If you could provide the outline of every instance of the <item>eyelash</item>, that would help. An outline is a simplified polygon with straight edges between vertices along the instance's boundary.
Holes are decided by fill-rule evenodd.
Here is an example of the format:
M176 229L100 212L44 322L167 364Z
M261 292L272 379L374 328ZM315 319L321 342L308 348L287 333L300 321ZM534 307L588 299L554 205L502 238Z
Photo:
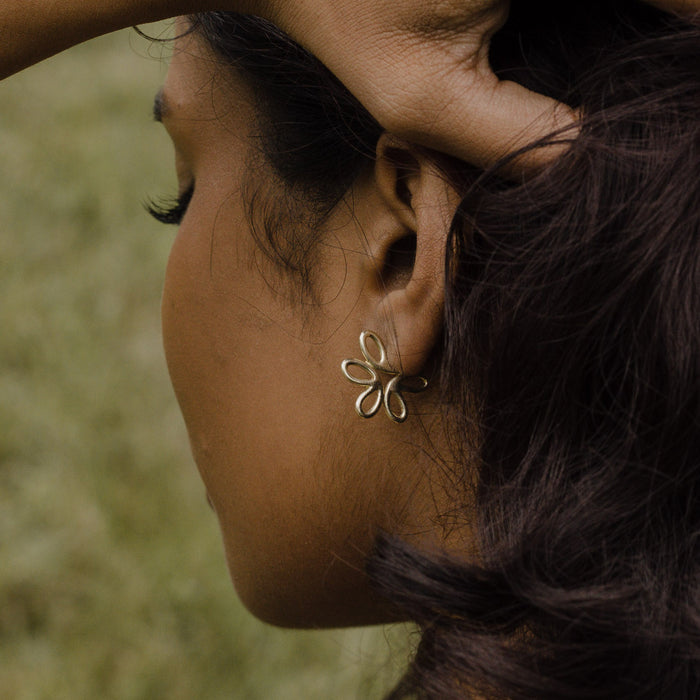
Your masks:
M181 194L173 199L158 201L151 201L146 204L146 208L149 214L158 221L164 224L175 225L180 225L186 213L194 192L194 184L192 184Z

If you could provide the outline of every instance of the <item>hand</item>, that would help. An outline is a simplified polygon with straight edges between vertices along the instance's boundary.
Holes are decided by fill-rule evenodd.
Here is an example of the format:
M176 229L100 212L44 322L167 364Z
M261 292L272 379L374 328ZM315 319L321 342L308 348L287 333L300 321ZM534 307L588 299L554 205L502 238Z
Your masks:
M507 18L508 4L505 0L335 0L305 0L293 3L276 0L251 0L247 9L270 19L310 50L328 66L386 129L407 139L450 153L476 165L485 166L514 150L573 121L575 117L569 108L512 82L498 80L488 64L489 40ZM541 150L529 156L529 162L548 158Z
M568 107L511 82L498 80L488 64L489 41L508 16L508 0L322 0L243 0L251 5L248 11L268 17L323 61L386 129L407 139L452 154L482 167L542 136L575 123L576 116ZM671 13L691 14L700 10L700 0L646 0L652 4ZM517 163L523 166L538 165L561 152L562 146L532 151ZM233 0L239 10L242 1ZM574 127L566 136L575 135Z
M82 0L64 0L60 4L43 0L2 0L0 12L0 78L63 49L104 32L173 15L212 10L247 12L269 18L315 54L333 71L386 129L407 139L450 153L482 167L543 135L575 122L575 115L567 107L512 82L499 80L489 68L488 42L507 17L508 0L96 0L87 7ZM691 14L700 10L700 0L646 0L664 10ZM521 161L524 166L535 165L560 151L556 148L534 151Z

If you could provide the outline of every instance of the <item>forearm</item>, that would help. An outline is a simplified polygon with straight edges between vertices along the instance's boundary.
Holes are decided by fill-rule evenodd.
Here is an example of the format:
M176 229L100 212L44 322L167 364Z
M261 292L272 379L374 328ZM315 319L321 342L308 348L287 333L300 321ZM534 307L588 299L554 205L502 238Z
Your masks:
M385 128L406 139L455 155L473 164L485 166L528 143L571 125L577 117L570 109L513 82L499 80L488 64L488 44L508 13L508 0L460 0L456 2L426 2L422 0L0 0L0 78L87 39L121 28L184 14L222 9L267 17L317 56L335 74ZM663 9L691 16L700 10L700 0L644 0ZM534 157L557 151L538 149Z
M203 3L197 3L193 0L87 0L0 0L0 79L67 48L99 35L125 27L157 20L202 9Z

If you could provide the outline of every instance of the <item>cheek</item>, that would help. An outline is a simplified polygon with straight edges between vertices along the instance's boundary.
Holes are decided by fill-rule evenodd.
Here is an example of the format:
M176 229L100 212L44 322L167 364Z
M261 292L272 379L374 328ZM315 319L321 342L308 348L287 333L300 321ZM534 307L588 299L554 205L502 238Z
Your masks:
M308 344L293 339L298 336L282 318L266 283L249 264L237 265L234 261L242 258L220 244L214 252L217 261L213 268L210 262L211 245L183 226L177 237L169 259L162 303L163 340L170 376L187 426L194 457L220 521L233 571L239 571L261 554L272 556L271 533L289 531L292 511L303 507L318 486L312 474L319 447L317 390L318 374L309 371Z
M188 424L195 397L193 391L198 387L201 391L206 385L207 370L203 365L204 351L206 344L206 330L204 314L196 312L204 306L201 299L201 288L196 276L196 270L193 264L192 247L180 231L171 251L166 271L161 310L163 340L166 359L170 376L179 403Z
M224 287L217 281L211 263L212 254L211 241L183 224L174 243L167 266L162 302L162 322L164 347L170 377L187 427L194 456L212 498L217 497L216 474L211 465L220 463L235 442L241 404L245 399L241 394L246 373L246 324L241 321L242 299L248 294L241 270L230 264L225 275L217 274L228 282ZM225 253L215 251L219 257Z
M250 234L242 233L237 244L228 243L232 234L214 231L216 247L183 224L170 254L162 305L163 337L170 375L188 429L193 454L218 517L234 586L249 609L264 620L281 625L354 624L376 621L379 611L363 575L364 556L370 548L380 513L386 510L384 477L388 454L365 440L373 432L355 416L352 407L356 391L343 380L340 370L341 351L332 344L313 344L306 340L299 310L281 301L250 261L254 245ZM355 333L336 330L333 339L344 349L356 345ZM352 435L357 428L366 428L359 439ZM339 599L349 602L347 606L338 606Z
M171 380L191 437L213 422L223 398L219 395L227 383L225 379L238 344L236 320L233 316L236 300L243 298L246 292L238 262L240 256L234 248L240 223L230 201L201 185L196 188L195 193L172 247L166 271L161 310L164 348ZM209 212L221 213L224 223L220 224ZM214 264L219 265L226 260L226 269L220 271ZM227 280L223 286L220 280Z

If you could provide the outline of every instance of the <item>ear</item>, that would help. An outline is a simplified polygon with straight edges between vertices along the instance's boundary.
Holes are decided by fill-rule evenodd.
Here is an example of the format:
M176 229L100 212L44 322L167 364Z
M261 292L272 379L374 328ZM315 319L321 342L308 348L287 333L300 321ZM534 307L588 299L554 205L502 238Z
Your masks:
M405 141L384 133L378 142L374 179L374 186L391 223L382 227L378 235L373 236L373 254L378 270L376 317L373 328L386 343L389 362L408 375L421 374L442 332L444 307L446 240L452 218L459 202L459 197L444 175L426 153Z

